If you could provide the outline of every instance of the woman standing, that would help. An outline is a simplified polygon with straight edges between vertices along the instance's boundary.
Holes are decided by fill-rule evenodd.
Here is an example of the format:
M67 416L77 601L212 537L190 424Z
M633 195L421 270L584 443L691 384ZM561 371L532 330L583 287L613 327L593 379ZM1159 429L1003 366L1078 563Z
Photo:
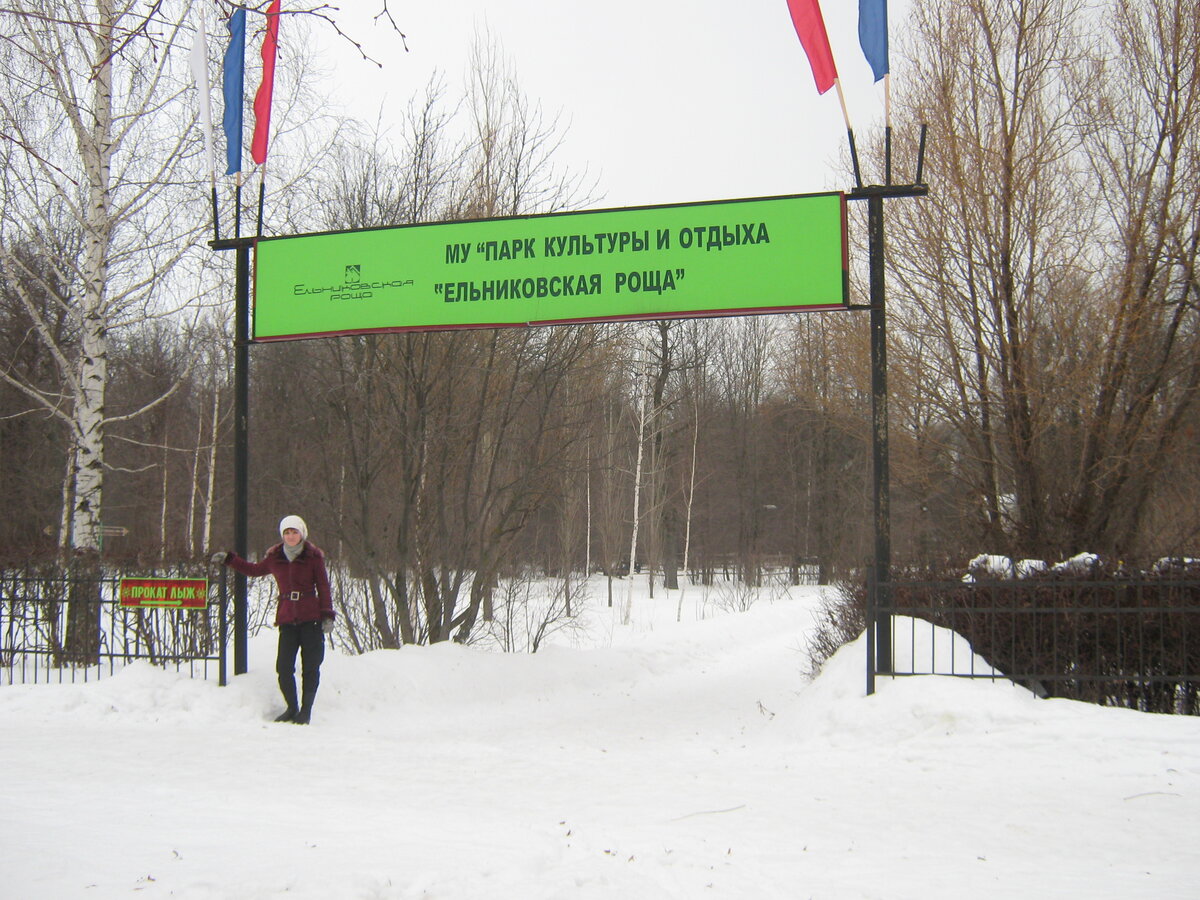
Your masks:
M287 707L274 721L308 725L320 677L319 669L324 655L324 635L333 630L335 617L323 551L307 540L308 530L304 520L293 514L281 519L279 526L282 542L268 549L261 562L252 563L233 553L221 551L213 555L212 560L251 577L273 575L279 591L275 623L279 631L276 667L279 685ZM302 694L298 703L295 676L295 662L298 650L302 656Z

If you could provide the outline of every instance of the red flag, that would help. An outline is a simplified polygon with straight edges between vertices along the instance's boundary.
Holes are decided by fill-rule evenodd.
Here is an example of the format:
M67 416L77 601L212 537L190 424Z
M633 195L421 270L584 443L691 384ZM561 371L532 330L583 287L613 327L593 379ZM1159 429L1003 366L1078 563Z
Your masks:
M278 28L281 0L273 0L267 12L267 26L261 52L263 65L262 80L254 100L255 126L251 148L252 157L255 163L260 164L265 162L267 155L274 76L278 42Z
M818 0L787 0L794 26L810 63L819 95L831 89L837 77L837 72Z

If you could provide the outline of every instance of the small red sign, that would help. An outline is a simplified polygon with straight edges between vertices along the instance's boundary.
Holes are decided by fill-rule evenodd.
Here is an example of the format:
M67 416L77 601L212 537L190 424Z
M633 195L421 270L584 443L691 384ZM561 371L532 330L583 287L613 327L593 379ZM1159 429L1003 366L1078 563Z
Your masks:
M208 596L208 579L121 578L119 591L120 605L124 607L156 607L190 609L202 609L207 606Z

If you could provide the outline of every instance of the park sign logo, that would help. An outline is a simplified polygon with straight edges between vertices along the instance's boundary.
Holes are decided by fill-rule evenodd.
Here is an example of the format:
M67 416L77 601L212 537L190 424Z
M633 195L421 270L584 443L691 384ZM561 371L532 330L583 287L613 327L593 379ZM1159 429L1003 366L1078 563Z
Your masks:
M154 607L193 610L206 608L208 601L208 581L204 578L195 579L145 578L128 578L122 577L119 586L119 602L122 607Z
M845 198L840 192L414 225L261 239L256 242L254 340L265 341L393 331L530 326L562 323L739 315L844 308L848 299Z
M293 285L293 295L297 298L317 297L326 299L331 303L365 301L385 302L395 298L392 293L413 284L412 279L406 279L394 272L388 272L376 278L363 278L363 265L355 263L343 265L343 276L340 282L297 283Z

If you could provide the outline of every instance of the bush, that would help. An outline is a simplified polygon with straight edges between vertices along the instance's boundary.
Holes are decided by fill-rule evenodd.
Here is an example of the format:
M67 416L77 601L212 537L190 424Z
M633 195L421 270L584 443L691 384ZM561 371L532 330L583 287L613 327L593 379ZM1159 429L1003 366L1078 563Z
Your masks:
M810 677L816 677L825 662L844 645L858 638L866 628L866 587L864 582L839 581L835 586L833 594L825 593L817 613L817 623L806 642L810 660Z

